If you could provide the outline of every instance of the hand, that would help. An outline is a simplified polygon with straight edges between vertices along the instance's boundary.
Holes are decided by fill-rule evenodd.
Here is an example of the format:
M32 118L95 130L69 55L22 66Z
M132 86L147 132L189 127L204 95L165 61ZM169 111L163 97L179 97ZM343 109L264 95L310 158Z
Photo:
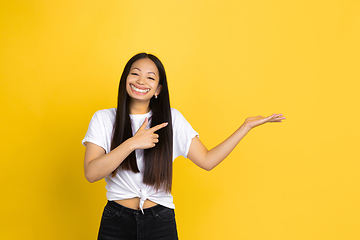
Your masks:
M146 149L154 147L159 141L158 137L160 135L153 133L160 129L167 126L169 124L167 123L163 123L153 127L149 129L145 129L148 123L148 119L147 117L142 125L133 137L132 139L134 140L136 150L137 149Z
M281 114L273 114L273 115L266 117L259 116L255 117L250 117L246 119L243 125L250 130L251 129L258 126L268 122L283 122L280 120L287 119Z

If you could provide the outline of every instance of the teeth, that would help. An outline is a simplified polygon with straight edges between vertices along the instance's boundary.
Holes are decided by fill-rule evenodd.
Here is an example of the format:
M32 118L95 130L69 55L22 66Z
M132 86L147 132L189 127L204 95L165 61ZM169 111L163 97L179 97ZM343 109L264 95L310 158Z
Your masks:
M145 93L150 91L150 89L144 89L146 90L136 88L135 86L131 84L132 85L130 85L132 89L138 92Z

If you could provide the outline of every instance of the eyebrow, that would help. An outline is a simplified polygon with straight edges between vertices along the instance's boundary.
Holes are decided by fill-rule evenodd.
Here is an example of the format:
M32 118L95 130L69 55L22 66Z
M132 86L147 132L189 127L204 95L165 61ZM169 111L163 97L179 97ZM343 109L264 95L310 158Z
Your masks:
M140 71L141 73L141 70L139 68L135 67L134 69L133 67L133 71L135 69ZM157 75L153 72L148 72L148 74L154 74L155 76Z

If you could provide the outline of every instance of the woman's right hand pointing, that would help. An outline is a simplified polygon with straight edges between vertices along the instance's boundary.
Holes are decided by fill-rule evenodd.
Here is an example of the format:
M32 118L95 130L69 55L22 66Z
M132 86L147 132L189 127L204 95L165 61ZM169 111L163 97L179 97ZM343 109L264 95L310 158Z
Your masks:
M155 133L157 131L162 128L166 127L168 124L167 122L158 125L148 129L145 128L148 124L148 119L147 117L142 125L135 134L132 139L134 140L135 148L138 149L146 149L154 147L159 141L158 136L159 138L159 135Z

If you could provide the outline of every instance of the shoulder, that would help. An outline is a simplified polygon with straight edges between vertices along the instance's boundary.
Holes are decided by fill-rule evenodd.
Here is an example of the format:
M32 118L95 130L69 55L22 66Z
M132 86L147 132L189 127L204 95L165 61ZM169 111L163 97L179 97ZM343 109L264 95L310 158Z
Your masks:
M186 124L188 123L186 119L182 114L181 112L176 109L172 108L171 109L172 120L173 126L183 126L181 125Z
M178 110L174 108L171 108L171 113L172 119L173 121L185 119L183 115Z
M109 119L111 120L115 118L116 114L116 108L111 108L109 109L105 109L99 110L95 112L94 117L96 117L100 120L104 120Z
M178 116L181 115L182 117L182 115L177 109L173 108L171 108L171 113L172 117Z
M93 116L91 120L91 123L96 126L107 126L112 127L115 120L116 114L116 108L112 108L108 109L104 109L96 111Z

